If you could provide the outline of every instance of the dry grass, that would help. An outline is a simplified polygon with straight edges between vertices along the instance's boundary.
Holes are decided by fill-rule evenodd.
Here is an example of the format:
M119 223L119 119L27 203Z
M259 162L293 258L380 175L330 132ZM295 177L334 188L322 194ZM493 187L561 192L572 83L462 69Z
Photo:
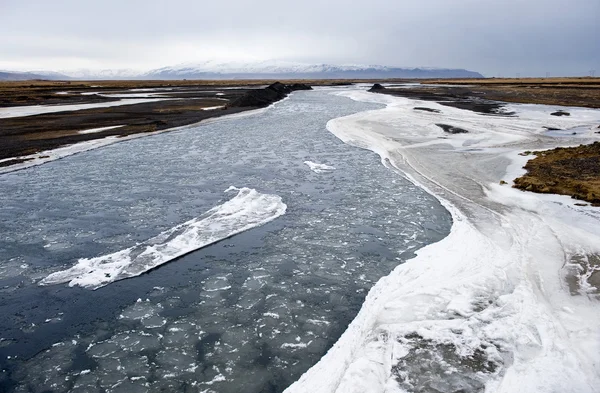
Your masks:
M546 84L555 85L576 85L591 86L596 85L600 87L600 78L592 77L555 77L551 78L495 78L473 79L431 79L423 80L424 83L433 84L444 84L467 85L542 85Z
M600 78L582 77L580 78L508 78L464 79L424 80L423 83L435 85L453 85L459 87L436 86L427 89L431 92L440 95L448 95L460 98L477 97L495 101L522 103L600 108Z
M573 198L583 200L591 203L595 206L600 206L600 142L596 142L590 145L582 145L571 148L557 148L552 150L532 152L537 157L527 162L525 166L527 173L514 181L514 187L533 192L569 195Z

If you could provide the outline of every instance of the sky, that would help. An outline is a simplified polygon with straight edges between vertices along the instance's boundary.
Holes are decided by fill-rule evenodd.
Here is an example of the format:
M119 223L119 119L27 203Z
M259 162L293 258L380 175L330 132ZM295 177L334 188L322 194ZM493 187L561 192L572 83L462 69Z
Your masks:
M408 67L466 68L489 76L563 76L588 75L592 69L600 76L600 0L293 0L171 0L167 1L145 0L0 0L0 69L28 71L36 70L121 69L147 70L186 62L283 60L307 63L354 64L374 64Z

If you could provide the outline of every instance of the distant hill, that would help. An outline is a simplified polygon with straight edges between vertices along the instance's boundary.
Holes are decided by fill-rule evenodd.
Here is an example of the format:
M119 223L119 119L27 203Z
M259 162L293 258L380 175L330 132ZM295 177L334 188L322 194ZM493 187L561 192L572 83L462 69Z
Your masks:
M22 72L4 71L0 71L0 81L11 81L38 80L67 80L71 78L67 75L55 72Z
M286 62L233 63L222 63L210 61L204 63L190 64L184 64L152 70L140 76L145 79L339 79L371 79L394 78L483 78L480 73L462 69L426 68L405 68L376 65L346 65L342 66L326 64L306 64Z
M480 73L463 69L429 68L406 68L375 65L349 65L309 64L281 61L270 61L246 63L238 62L227 62L207 61L202 63L188 63L156 69L144 72L127 69L89 70L85 69L59 72L44 71L22 72L0 71L0 80L27 80L36 79L59 80L101 80L152 79L156 80L165 79L169 80L184 79L326 79L371 79L404 78L408 79L421 78L483 78Z

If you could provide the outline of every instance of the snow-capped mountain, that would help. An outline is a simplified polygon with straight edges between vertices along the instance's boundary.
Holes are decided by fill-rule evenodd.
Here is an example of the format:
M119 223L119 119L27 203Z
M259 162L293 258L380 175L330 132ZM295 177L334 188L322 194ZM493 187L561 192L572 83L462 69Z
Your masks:
M143 72L132 69L110 69L100 70L80 69L76 70L23 72L7 72L0 75L0 79L9 80L48 79L105 80L118 79L122 80L129 79L172 79L311 79L373 79L396 78L479 78L484 77L479 73L463 69L425 68L406 68L376 65L350 65L312 64L275 60L256 62L224 62L211 60L199 63L184 63Z
M32 80L36 79L53 80L65 80L70 78L68 76L57 72L47 71L33 71L29 72L9 71L0 70L0 80L11 81Z
M462 69L422 68L405 68L376 65L348 65L310 64L281 61L245 62L229 62L208 61L200 63L185 63L174 66L155 69L139 76L143 78L154 79L198 79L261 78L313 78L317 79L336 78L415 78L484 77L479 73Z
M84 69L79 69L75 70L69 70L61 71L61 73L66 75L74 79L84 80L121 79L139 79L139 77L142 73L141 71L132 69L106 69L102 70Z

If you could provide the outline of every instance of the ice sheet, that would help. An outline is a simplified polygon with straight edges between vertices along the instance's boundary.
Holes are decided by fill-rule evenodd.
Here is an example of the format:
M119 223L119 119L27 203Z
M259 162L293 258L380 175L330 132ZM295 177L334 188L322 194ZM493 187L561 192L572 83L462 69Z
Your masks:
M230 200L211 209L199 217L186 222L164 232L149 240L126 249L107 255L91 258L80 259L74 267L51 274L41 281L39 285L50 285L68 282L71 287L77 285L92 289L96 289L115 281L136 276L188 253L252 228L263 225L284 214L287 206L278 195L264 194L249 188L236 189L232 187L226 191L238 190L238 194Z
M570 140L545 135L545 125L565 128L579 126L593 127L600 124L600 110L572 109L570 118L549 115L557 108L546 106L514 106L518 117L483 116L468 111L426 103L442 113L416 112L419 101L357 91L340 93L355 100L388 104L385 109L361 113L329 121L328 129L345 142L377 152L386 166L398 170L436 196L452 213L454 222L451 234L443 240L418 251L417 257L400 266L373 287L358 315L332 349L285 392L416 392L421 391L464 392L597 392L600 384L600 306L587 281L577 292L569 291L568 280L584 284L589 275L584 268L567 270L576 255L590 256L600 254L600 214L596 208L575 205L568 197L527 193L499 184L500 180L517 175L524 160L517 152L598 140L599 134L589 134L587 139ZM448 135L434 125L439 122L467 129L468 134Z

